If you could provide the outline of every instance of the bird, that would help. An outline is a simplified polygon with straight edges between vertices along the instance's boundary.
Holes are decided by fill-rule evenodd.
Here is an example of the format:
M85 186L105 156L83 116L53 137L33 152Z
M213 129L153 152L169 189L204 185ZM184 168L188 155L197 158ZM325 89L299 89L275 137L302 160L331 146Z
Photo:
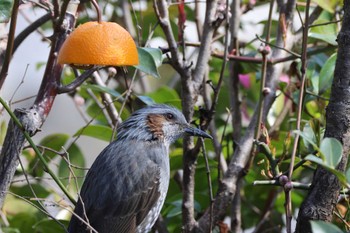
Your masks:
M137 110L117 128L116 140L112 141L96 158L85 177L75 209L68 227L68 233L83 233L88 232L111 233L146 233L150 231L158 217L165 200L169 184L170 175L169 154L169 148L177 139L186 135L195 136L212 139L212 136L204 131L194 127L189 124L182 113L175 107L163 104L153 104Z

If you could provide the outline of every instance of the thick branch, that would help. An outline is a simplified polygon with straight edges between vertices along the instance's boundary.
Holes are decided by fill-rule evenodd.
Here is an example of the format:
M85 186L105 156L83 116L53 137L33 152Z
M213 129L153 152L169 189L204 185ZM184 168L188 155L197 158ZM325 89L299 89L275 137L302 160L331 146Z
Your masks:
M0 206L3 206L4 200L19 162L18 158L22 151L25 140L25 138L22 131L25 130L31 135L35 134L41 124L41 120L38 114L34 109L27 110L23 110L17 109L14 113L21 123L24 129L19 129L13 121L14 120L10 120L3 147L1 151L0 158L0 175L1 179L0 186Z
M194 72L192 77L188 76L189 69L185 67L186 70L185 75L181 75L182 99L183 112L187 120L191 121L194 111L194 106L197 100L203 81L209 59L211 55L210 52L210 48L215 28L216 28L215 21L215 16L217 4L217 1L206 1L206 10L203 34L201 38L202 40L200 45L198 58ZM194 197L195 175L195 171L197 160L198 151L194 150L193 139L190 137L185 137L183 143L184 154L183 161L183 168L184 172L183 185L183 197L182 214L184 227L184 231L188 232L197 226L194 215Z
M42 83L38 94L33 106L28 110L21 110L20 118L21 122L25 127L25 130L32 135L41 127L51 109L54 100L57 93L57 87L59 86L60 78L62 71L62 65L57 64L57 54L67 35L73 28L75 21L75 15L79 1L71 0L64 3L62 7L63 11L63 16L60 20L61 24L57 24L57 26L54 30L55 34L53 38L52 46ZM22 131L13 125L12 121L10 121L5 140L0 157L1 164L0 181L0 204L3 204L5 196L11 182L18 163L18 159L23 148L25 142ZM64 17L65 19L64 24L62 23ZM14 111L19 113L19 110Z
M225 216L227 209L234 197L237 187L237 182L246 172L246 167L249 167L250 155L252 147L255 129L257 126L257 122L258 114L256 110L247 129L244 137L239 141L227 171L225 174L221 184L220 184L214 204L214 213L213 211L214 219L213 218L214 224ZM273 65L275 66L268 65L267 70L267 75L266 86L272 91L265 98L263 116L263 121L265 121L267 114L275 99L275 95L280 75L282 71L282 65ZM278 27L276 45L279 47L284 47L289 50L293 44L290 32L289 30L283 31L281 27ZM295 1L289 1L280 7L280 13L286 15L286 21L291 22L295 4ZM209 215L207 210L198 222L199 229L198 227L195 232L209 232ZM285 57L285 50L274 49L272 55L273 58ZM283 41L284 37L288 41Z
M350 0L344 0L344 15L342 28L338 36L338 54L336 64L329 105L327 106L326 117L327 124L326 125L325 137L333 137L339 140L343 145L343 156L341 161L337 168L339 171L344 172L347 162L350 149L350 93L349 88L350 78L348 74L350 71L350 65L348 61L350 60ZM309 221L317 219L318 220L331 221L333 214L334 207L339 196L340 184L335 175L327 171L319 166L315 172L311 188L307 197L301 207L298 218L298 222L296 232L311 232Z

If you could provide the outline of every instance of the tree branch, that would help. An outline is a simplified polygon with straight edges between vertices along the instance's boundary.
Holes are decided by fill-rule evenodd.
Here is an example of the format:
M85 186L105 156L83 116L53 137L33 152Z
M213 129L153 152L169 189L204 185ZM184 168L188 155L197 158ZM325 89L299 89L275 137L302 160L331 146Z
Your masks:
M0 91L2 87L5 80L7 76L10 63L13 53L13 49L15 33L16 28L17 20L18 9L20 4L20 0L14 0L12 10L10 26L10 29L8 37L7 48L6 46L4 61L1 67L0 76Z
M338 35L338 52L329 103L326 110L326 126L325 137L333 137L339 140L343 145L343 154L342 159L336 169L344 173L350 150L350 94L349 89L350 77L347 75L350 70L350 66L349 62L350 56L350 0L344 0L344 14L342 27ZM298 215L296 232L311 232L309 220L316 220L331 221L335 205L339 196L340 188L340 183L335 175L318 166L314 174L311 188L306 198L302 204Z
M252 148L255 129L257 127L258 115L257 109L256 109L249 125L243 138L242 138L237 142L237 146L231 160L227 171L224 176L222 181L219 185L218 191L214 203L214 220L213 218L214 223L223 218L229 205L233 199L237 189L237 181L243 177L246 173L246 167L249 167L250 153ZM267 65L266 86L270 89L270 93L265 98L262 117L264 122L266 119L267 113L275 99L275 97L280 75L282 71L282 65L273 65L275 66ZM277 32L276 45L281 46L286 45L285 48L289 49L294 44L288 27L287 31L283 31L284 28L279 27ZM289 1L284 5L280 5L280 14L286 14L286 22L291 22L295 4L295 1ZM194 231L199 232L208 232L209 228L209 220L208 209L198 221L198 228ZM273 49L272 58L277 58L285 56L285 51L277 49ZM284 41L283 38L285 38L289 41Z
M31 135L35 134L44 122L51 109L54 100L57 93L57 87L59 86L60 78L62 71L62 65L57 64L57 55L67 35L72 29L75 23L75 15L79 2L80 1L75 0L65 1L62 6L61 18L55 28L51 50L41 86L38 94L33 106L28 110L14 110L20 119L20 123L26 127L23 129ZM12 121L10 121L5 140L0 156L1 165L0 170L0 203L2 206L6 194L12 180L16 168L18 164L18 158L20 155L24 145L25 141L22 130L14 125ZM61 24L65 18L65 24Z

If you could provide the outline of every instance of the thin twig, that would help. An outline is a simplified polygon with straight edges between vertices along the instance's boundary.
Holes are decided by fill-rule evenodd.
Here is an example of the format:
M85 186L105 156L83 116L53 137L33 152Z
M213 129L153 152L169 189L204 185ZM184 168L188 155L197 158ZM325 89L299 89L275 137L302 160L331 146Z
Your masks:
M101 11L97 2L95 1L97 0L90 0L94 7L96 11L97 15L97 19L98 23L101 23L102 21L102 16Z
M27 28L25 28L22 32L17 35L14 41L14 45L12 53L13 55L17 49L20 45L29 35L40 27L51 19L52 17L51 13L49 12L39 18L35 21L31 23L30 24Z
M10 23L10 28L8 36L8 41L5 54L4 60L0 73L0 91L7 76L9 67L13 52L14 41L17 22L18 9L20 4L20 0L15 0L13 1L13 5Z
M299 99L297 115L296 130L300 130L301 121L303 108L303 102L305 87L306 78L307 58L307 44L309 25L309 16L310 0L307 0L306 3L305 18L305 22L303 25L303 31L302 56L301 63L302 61L301 74L301 84L299 94ZM286 202L286 227L287 233L289 233L292 231L291 227L292 213L292 209L291 190L285 190ZM293 172L295 159L298 148L299 142L299 134L296 134L295 137L291 157L290 161L290 165L288 175L289 180L291 181Z
M27 172L25 170L21 159L20 156L16 155L18 156L18 160L27 184L31 192L36 199L38 198L29 180ZM42 203L38 200L37 201L39 205L39 206L34 205L37 209L41 211L50 218L54 220L56 222L64 229L64 225L60 222L46 210Z
M56 183L65 194L72 203L75 203L75 200L56 175L50 168L46 160L36 145L33 141L28 133L29 132L23 131L23 133L28 142L32 147L36 154L37 154L45 169L50 175L54 180ZM8 106L4 100L0 97L0 103L6 110L14 122L20 129L24 129L21 123Z
M282 50L288 53L296 58L301 58L301 55L298 54L292 51L279 46L277 46L269 42L269 40L265 39L267 40L263 40L260 36L256 35L256 38L260 41L266 45L268 45L272 47L274 47L278 49Z
M14 97L18 90L19 90L20 86L24 84L24 80L26 76L29 65L28 63L26 67L20 83L18 85L12 95L9 101L11 107L11 104Z
M74 81L67 85L63 86L59 86L57 89L57 93L59 94L71 92L75 90L78 87L86 80L96 71L102 67L96 66L94 66L86 71L82 74L74 79Z
M204 140L203 138L200 138L200 141L202 146L202 150L203 156L205 160L206 170L207 175L208 189L209 196L210 202L210 207L209 205L210 211L210 219L211 223L210 228L210 232L212 232L212 228L213 210L213 204L214 200L212 186L210 171L210 167L209 165L208 158L205 147Z
M253 182L253 185L268 185L281 186L281 185L278 180L257 180ZM293 188L298 189L305 190L309 190L311 184L305 184L298 182L291 182Z
M64 229L66 229L65 228L64 224L63 224L54 217L47 211L43 208L41 208L29 200L28 200L22 196L16 194L10 191L7 191L7 193L23 201L37 209L55 221L59 225ZM37 201L39 204L41 200L39 198L35 197L30 199ZM41 204L40 204L41 206L43 205Z
M122 123L118 112L115 107L114 102L111 97L111 95L105 92L102 92L101 95L102 101L106 109L110 119L111 119L112 126ZM92 78L93 82L98 85L104 87L106 87L105 83L102 80L100 76L97 72L94 72Z
M226 2L226 8L225 12L226 16L225 27L224 49L224 57L221 68L220 73L219 80L217 85L215 89L214 87L214 93L213 102L210 111L211 116L210 119L214 115L218 102L220 92L223 82L224 77L224 73L226 69L227 62L227 58L229 43L229 22L230 18L228 17L229 11L229 6L228 8L229 3L228 0Z
M258 113L258 120L256 128L255 137L256 140L258 140L260 136L261 132L260 133L261 126L263 123L262 118L263 114L263 110L264 100L266 95L265 90L266 73L267 65L267 54L268 56L270 50L267 49L269 45L271 29L272 19L272 14L274 2L274 0L271 0L270 2L268 19L267 28L267 34L266 38L265 45L261 46L263 47L261 52L262 56L261 81L260 79L260 91ZM253 155L256 152L254 151Z

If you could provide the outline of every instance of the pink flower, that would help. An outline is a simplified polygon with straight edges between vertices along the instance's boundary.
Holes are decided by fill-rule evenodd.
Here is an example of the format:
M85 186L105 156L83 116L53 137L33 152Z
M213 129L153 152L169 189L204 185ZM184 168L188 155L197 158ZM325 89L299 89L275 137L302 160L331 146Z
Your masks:
M280 81L285 83L288 84L290 83L290 79L288 75L284 74L283 73L280 77L279 81L280 79Z
M250 78L249 74L238 74L239 80L241 84L244 88L249 89L251 87Z

